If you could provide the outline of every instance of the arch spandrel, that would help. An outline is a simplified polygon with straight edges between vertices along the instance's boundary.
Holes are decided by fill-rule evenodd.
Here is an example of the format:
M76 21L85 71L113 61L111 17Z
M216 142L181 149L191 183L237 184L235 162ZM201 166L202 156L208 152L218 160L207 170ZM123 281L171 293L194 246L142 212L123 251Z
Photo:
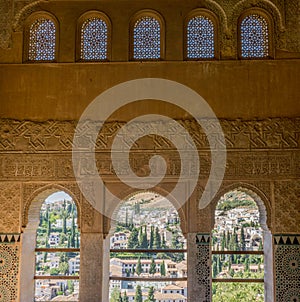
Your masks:
M39 215L42 204L48 196L52 194L57 192L62 191L68 194L73 200L77 208L78 218L78 228L80 228L81 214L81 194L78 187L76 183L64 184L57 184L39 183L34 184L23 184L23 199L22 222L22 227L37 228L39 221Z

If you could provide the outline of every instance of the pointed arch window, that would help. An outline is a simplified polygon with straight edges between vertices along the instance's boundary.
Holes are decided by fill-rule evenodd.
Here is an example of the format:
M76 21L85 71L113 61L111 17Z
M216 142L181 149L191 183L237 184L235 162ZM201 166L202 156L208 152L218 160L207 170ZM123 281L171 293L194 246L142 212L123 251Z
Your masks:
M56 48L57 38L57 27L54 20L50 18L44 17L38 17L30 24L29 28L28 51L27 56L29 61L54 61L56 58L56 52L57 46Z
M132 23L132 46L131 44L132 59L137 60L156 60L161 59L163 55L162 50L163 52L162 27L162 19L154 13L147 13L137 16Z
M104 19L99 16L91 16L83 22L80 31L80 60L89 61L103 61L108 59L109 27L108 22Z
M270 56L270 29L269 22L268 18L263 15L259 13L253 13L247 15L241 19L240 26L240 54L242 58L265 58Z
M209 15L205 14L198 14L189 18L186 25L186 59L210 59L215 58L216 54L216 42L215 44L216 36L216 26L214 21Z

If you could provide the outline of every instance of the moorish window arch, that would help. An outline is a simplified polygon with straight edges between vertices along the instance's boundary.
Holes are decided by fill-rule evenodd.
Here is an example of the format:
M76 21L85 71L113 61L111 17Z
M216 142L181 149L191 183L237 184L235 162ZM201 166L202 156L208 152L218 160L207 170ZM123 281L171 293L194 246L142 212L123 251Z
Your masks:
M132 17L130 24L130 60L159 60L164 58L164 52L165 26L163 18L158 12L151 10L144 10L139 12Z
M79 272L69 271L75 267L79 269L79 261L73 261L79 259L80 247L80 205L78 200L78 196L63 186L50 184L43 187L34 192L30 199L26 200L23 220L20 274L20 301L34 301L34 295L44 294L46 301L49 297L49 292L42 293L36 290L45 282L50 281L48 289L54 285L52 294L59 295L63 292L67 295L72 296L72 300L77 301L79 286ZM44 236L40 226L46 228L46 234ZM66 236L61 236L65 227L66 231ZM58 269L64 271L65 273L58 272L52 269ZM57 238L56 234L59 234L59 241ZM41 264L44 260L45 265ZM47 221L45 224L45 217Z
M77 38L76 57L77 61L106 61L110 60L111 54L111 22L108 16L102 12L98 11L89 11L84 14L79 18L77 26Z
M184 26L184 55L185 59L190 60L205 60L210 59L219 58L218 33L218 19L216 15L208 10L204 9L197 9L189 13L185 19Z
M112 208L113 212L110 227L109 235L107 238L110 248L110 253L104 253L110 255L109 264L105 278L110 280L108 284L106 279L104 281L107 285L106 301L115 301L115 297L124 297L128 294L137 301L141 301L141 297L137 298L138 294L138 288L149 298L152 289L154 296L160 295L159 300L170 301L170 293L166 287L168 285L174 287L176 282L181 282L181 286L176 286L178 293L176 297L176 301L186 301L187 297L187 251L185 235L182 231L182 219L185 219L181 208L177 211L175 207L179 205L172 196L170 200L156 192L162 192L165 190L146 190L144 191L137 191L128 195L116 206Z
M223 296L230 295L230 297L241 298L247 301L251 295L251 300L269 302L274 301L273 258L273 249L271 229L270 204L266 197L255 188L246 184L241 185L233 184L225 189L215 198L214 205L215 212L214 217L215 224L212 233L212 267L211 271L213 286L213 302L218 300L221 294Z
M270 58L274 56L273 51L273 22L271 16L266 12L262 10L258 9L251 9L246 11L239 17L238 24L238 48L239 57L243 59L257 59Z
M59 25L57 19L51 14L47 12L35 12L27 19L25 24L24 31L24 61L31 62L53 62L57 61L58 57Z

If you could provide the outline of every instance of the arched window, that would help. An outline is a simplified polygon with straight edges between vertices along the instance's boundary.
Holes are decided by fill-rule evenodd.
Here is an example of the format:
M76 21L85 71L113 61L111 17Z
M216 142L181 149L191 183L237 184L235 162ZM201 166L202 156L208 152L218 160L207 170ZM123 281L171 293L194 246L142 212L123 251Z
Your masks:
M163 56L162 50L163 52L162 27L162 19L157 14L153 13L144 13L137 15L139 16L133 19L131 27L132 33L131 32L132 41L131 45L132 59L137 60L154 60L161 59Z
M178 213L172 204L162 196L153 192L146 191L144 192L139 192L127 198L114 213L113 217L114 225L114 231L110 237L110 289L109 291L110 301L115 301L121 296L122 298L127 296L135 299L134 301L144 301L146 298L154 302L154 296L158 300L163 301L167 301L176 299L176 301L187 301L187 274L186 241L182 233L180 226L180 219Z
M79 20L78 37L80 42L78 55L78 59L84 61L104 61L109 59L110 35L111 27L110 22L106 15L105 15L100 12L88 12L83 15Z
M212 235L212 269L213 291L213 301L220 301L221 297L224 299L230 299L246 301L264 301L265 297L271 297L270 289L265 290L264 282L266 272L271 270L267 267L270 262L264 258L269 256L264 254L264 244L272 245L266 225L261 225L262 220L261 215L265 218L267 213L262 213L263 203L259 207L254 199L248 194L242 190L235 189L222 196L217 205L215 213L215 226ZM272 281L268 281L265 285L272 283Z
M242 58L265 58L270 56L270 28L268 18L263 15L259 13L253 13L245 16L241 18L240 23L239 29L240 35L240 54Z
M40 14L38 13L32 15L27 22L25 38L26 44L25 50L25 54L26 60L34 62L35 61L42 61L49 62L57 60L57 41L58 33L57 22L52 16L45 13Z
M188 59L211 59L216 57L216 23L210 14L204 13L198 12L200 13L193 13L192 17L189 17L186 23L185 36L186 34L185 53L185 57Z
M70 196L63 192L58 192L49 196L42 205L40 212L40 222L37 231L35 255L36 256L35 269L35 297L36 301L47 301L59 296L63 297L67 300L78 301L79 289L79 279L80 257L79 251L80 245L80 235L77 223L77 209L75 204Z

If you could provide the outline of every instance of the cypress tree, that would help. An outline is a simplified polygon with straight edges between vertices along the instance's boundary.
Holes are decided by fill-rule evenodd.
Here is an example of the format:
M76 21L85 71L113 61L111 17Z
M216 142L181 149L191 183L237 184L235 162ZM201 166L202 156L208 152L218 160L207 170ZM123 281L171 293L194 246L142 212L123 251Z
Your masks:
M137 248L139 246L138 231L136 228L133 228L131 233L129 237L127 245L128 245L128 248Z
M154 288L155 287L151 286L148 293L148 297L147 302L155 302L156 301L154 297Z
M161 276L166 276L166 269L164 259L160 266L160 272Z
M241 232L241 250L244 251L245 251L246 246L245 243L245 237L244 228L242 225Z
M153 246L154 248L159 249L161 248L161 238L158 227L156 227L154 235L154 239Z
M125 290L123 297L123 302L129 302L129 299Z
M135 271L138 276L140 276L140 275L143 271L141 263L141 260L139 256L137 264L136 271Z
M156 265L153 257L150 265L149 273L152 275L154 275L156 272Z
M154 226L151 226L150 233L149 245L149 249L152 249L154 244Z
M143 302L142 293L141 286L139 285L137 285L135 295L134 302Z

